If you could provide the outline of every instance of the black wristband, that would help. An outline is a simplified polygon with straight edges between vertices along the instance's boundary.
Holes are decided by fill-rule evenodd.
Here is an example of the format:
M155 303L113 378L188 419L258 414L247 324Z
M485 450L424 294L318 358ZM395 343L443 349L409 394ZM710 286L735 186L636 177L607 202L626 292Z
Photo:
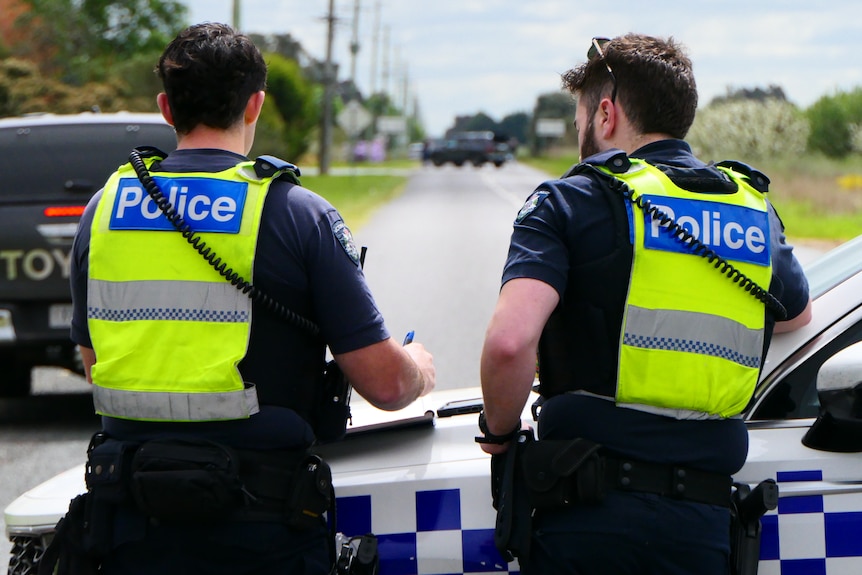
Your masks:
M516 437L521 428L520 421L514 429L508 433L503 435L496 435L491 433L488 428L485 416L484 411L480 411L478 421L479 430L483 433L483 436L478 436L474 438L476 443L485 444L503 445L509 442Z

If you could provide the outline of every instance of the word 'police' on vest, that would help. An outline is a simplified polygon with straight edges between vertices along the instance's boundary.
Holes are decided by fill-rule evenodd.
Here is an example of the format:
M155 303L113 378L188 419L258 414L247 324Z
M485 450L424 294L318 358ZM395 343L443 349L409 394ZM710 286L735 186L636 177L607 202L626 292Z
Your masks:
M739 205L654 196L643 196L656 208L665 214L692 236L711 249L722 258L747 262L759 265L769 265L769 225L767 212ZM689 246L670 232L670 224L663 225L648 214L645 217L645 248L682 253L692 253Z
M170 178L155 176L154 180L173 208L196 232L210 232L235 234L239 232L248 187L247 183L210 178L196 178L192 177ZM119 183L111 214L110 230L137 230L154 231L173 230L174 228L138 180L133 178L122 178Z

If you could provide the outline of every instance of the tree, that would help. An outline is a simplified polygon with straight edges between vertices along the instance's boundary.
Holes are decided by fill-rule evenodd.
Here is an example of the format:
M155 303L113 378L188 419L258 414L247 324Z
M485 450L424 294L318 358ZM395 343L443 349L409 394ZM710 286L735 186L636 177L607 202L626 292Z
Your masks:
M89 81L100 81L113 75L116 66L142 54L159 54L167 43L184 27L187 10L183 4L172 0L22 0L30 9L19 16L15 25L31 30L28 54L22 54L38 61L43 74L60 77L63 81L75 85L81 85Z
M759 87L751 88L743 88L733 89L728 87L725 95L715 97L710 103L710 105L719 104L724 102L742 100L754 100L759 102L763 102L770 99L774 100L787 101L786 95L781 87L777 85L771 85L764 89Z
M811 134L809 138L809 147L831 157L843 157L852 152L861 151L858 133L862 124L862 88L857 88L850 92L841 92L828 96L823 96L805 112L811 125Z
M277 54L267 54L268 76L267 84L268 98L272 99L283 124L282 140L285 147L286 157L299 158L308 150L310 135L318 123L319 117L315 87L306 79L298 63Z
M531 122L531 118L529 114L525 112L517 112L504 117L499 124L498 129L498 135L517 140L521 144L528 142L528 136Z
M575 100L568 92L558 91L539 95L536 101L533 112L533 122L531 128L531 154L536 155L548 145L548 139L535 137L535 127L538 119L565 119L566 131L563 141L577 146L577 136L573 127L573 123L575 111Z

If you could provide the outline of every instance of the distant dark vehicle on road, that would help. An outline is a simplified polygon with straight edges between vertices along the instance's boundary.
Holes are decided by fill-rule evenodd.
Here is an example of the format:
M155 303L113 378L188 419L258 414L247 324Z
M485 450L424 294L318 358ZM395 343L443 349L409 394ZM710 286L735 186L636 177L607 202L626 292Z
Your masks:
M105 113L85 113L74 115L39 114L0 119L0 397L19 397L28 395L31 387L31 371L34 366L57 366L81 372L82 368L69 334L72 307L69 281L71 245L81 213L91 197L137 146L152 145L170 153L176 146L175 132L159 114Z
M452 137L443 141L429 152L428 159L436 166L441 166L447 163L451 163L459 167L467 163L476 166L481 166L487 163L491 163L498 167L502 166L507 160L511 153L509 146L505 141L497 137L490 131L469 131L457 133Z

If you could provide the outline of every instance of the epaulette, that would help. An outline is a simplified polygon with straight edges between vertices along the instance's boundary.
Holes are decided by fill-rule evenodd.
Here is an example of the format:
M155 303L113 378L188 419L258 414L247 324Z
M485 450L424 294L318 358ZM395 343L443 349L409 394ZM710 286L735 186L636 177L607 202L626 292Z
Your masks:
M565 178L584 173L597 173L597 166L601 166L605 167L613 173L625 173L631 168L631 161L624 151L619 151L604 159L602 162L583 162L576 164L569 169L561 178Z
M168 155L160 149L156 147L152 146L142 146L134 148L140 155L142 159L146 159L154 157L161 159L164 159Z
M727 168L745 177L753 188L762 193L768 193L770 180L766 175L746 164L741 162L730 160L716 162L716 166Z
M273 156L267 155L256 157L254 164L255 175L260 178L265 178L277 176L279 178L299 185L300 169L295 165Z

